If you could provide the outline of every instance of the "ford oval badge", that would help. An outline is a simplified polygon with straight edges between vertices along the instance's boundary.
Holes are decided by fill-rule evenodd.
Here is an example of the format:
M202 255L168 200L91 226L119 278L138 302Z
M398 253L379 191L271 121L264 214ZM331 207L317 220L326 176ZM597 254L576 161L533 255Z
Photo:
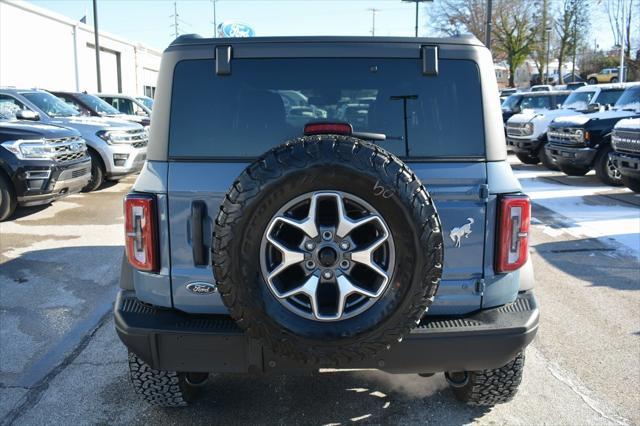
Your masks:
M201 295L212 294L216 292L218 288L214 285L206 282L192 282L186 285L187 290L195 294Z
M218 29L218 36L225 38L232 38L251 37L255 36L255 31L249 26L245 24L240 22L230 21L226 21L219 24Z

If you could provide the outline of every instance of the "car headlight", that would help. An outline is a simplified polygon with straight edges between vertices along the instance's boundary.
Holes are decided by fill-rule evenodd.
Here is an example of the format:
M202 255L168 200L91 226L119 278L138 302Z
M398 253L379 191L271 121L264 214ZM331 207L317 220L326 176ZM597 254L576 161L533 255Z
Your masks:
M1 144L4 148L13 153L17 158L22 160L33 159L51 159L55 157L56 153L55 147L49 144L43 139L38 139L36 140L24 140L6 141Z
M533 134L533 132L534 128L533 123L529 122L530 123L526 123L523 128L523 132L525 135L529 135Z
M109 144L128 143L130 142L130 136L126 132L118 131L101 130L96 133L96 135L105 141Z
M581 129L577 129L574 133L574 138L579 142L584 142L584 131Z

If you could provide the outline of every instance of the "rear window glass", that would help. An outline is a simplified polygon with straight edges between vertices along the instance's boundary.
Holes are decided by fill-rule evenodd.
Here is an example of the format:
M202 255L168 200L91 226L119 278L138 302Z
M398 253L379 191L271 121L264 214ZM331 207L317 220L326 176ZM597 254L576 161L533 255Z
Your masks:
M422 76L420 60L416 59L297 58L293 59L233 59L232 75L216 76L214 60L185 60L175 66L171 110L169 155L173 158L208 157L242 158L259 156L267 150L289 139L303 135L304 124L316 121L349 122L355 131L383 133L388 139L377 143L397 155L405 156L405 119L411 157L452 156L484 156L485 150L481 94L478 68L474 62L463 60L440 60L438 77Z

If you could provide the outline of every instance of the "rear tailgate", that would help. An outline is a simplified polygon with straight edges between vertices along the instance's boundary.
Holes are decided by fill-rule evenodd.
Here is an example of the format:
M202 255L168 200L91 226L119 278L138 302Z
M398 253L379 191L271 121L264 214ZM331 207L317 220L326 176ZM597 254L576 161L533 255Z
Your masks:
M172 294L174 306L183 311L195 313L227 313L218 293L204 294L194 293L187 289L188 284L194 282L214 283L210 254L213 224L221 202L230 186L247 164L226 162L170 162L168 176L168 201L171 255ZM480 196L483 186L486 182L486 165L482 162L468 163L414 163L409 165L421 179L433 196L442 222L445 242L445 255L443 279L430 314L463 314L480 308L481 296L476 285L482 277L485 230L486 200ZM203 264L197 264L191 230L201 225L193 222L198 218L194 208L199 202L205 205L202 227L205 258ZM456 235L460 235L460 245L456 247Z
M303 134L300 105L310 115L306 121L344 122L349 107L358 111L357 118L349 117L355 132L381 133L387 136L382 146L394 154L409 159L409 165L423 181L434 197L444 228L445 249L444 278L432 312L440 314L462 314L481 308L481 294L475 287L483 274L486 214L486 170L487 149L485 128L498 106L493 72L488 73L488 85L483 88L478 60L491 61L485 48L442 45L438 50L415 44L357 44L329 43L311 44L301 50L301 44L252 44L204 50L198 48L173 65L171 106L167 116L169 124L168 158L168 198L171 246L173 303L175 307L190 312L226 312L218 294L194 294L186 288L186 284L197 280L213 283L210 261L211 231L220 202L233 181L250 161L274 146ZM209 259L200 265L195 264L191 230L201 226ZM438 62L436 71L432 70L426 55ZM199 203L206 206L206 212L192 212ZM483 109L488 92L492 109ZM191 222L201 213L204 218L201 224ZM233 50L233 56L222 55Z

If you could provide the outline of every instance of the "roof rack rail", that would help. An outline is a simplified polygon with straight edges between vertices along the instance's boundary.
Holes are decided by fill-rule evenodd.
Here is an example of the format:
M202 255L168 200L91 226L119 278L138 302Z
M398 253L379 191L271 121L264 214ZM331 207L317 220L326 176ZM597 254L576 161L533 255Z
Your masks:
M170 45L172 45L187 41L190 41L195 39L199 39L204 38L198 34L194 33L191 34L184 34L179 36L175 39L172 41Z

